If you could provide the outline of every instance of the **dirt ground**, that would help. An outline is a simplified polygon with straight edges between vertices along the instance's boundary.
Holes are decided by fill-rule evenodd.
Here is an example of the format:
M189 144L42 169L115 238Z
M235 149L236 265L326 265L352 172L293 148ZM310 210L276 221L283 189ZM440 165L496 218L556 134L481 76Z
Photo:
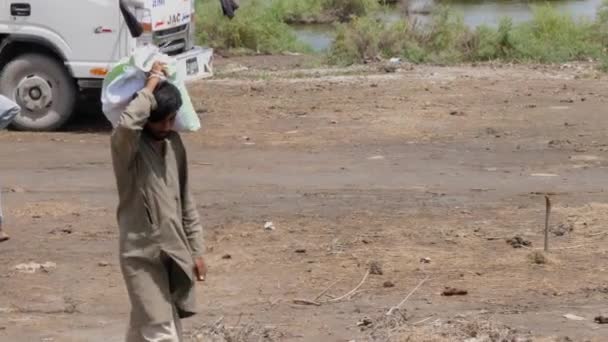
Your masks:
M595 316L608 313L608 200L605 190L608 142L607 79L585 64L549 67L484 65L448 67L414 66L387 73L373 65L347 69L317 69L306 57L257 57L217 60L217 77L191 86L192 95L205 127L199 132L186 135L193 188L205 226L209 277L197 292L204 311L183 323L192 341L606 341L608 326L594 323ZM116 193L108 147L109 130L103 119L86 117L57 133L0 132L0 178L7 230L13 239L0 245L0 341L122 341L130 308L117 261ZM550 253L542 254L546 193L552 199ZM23 273L14 267L25 262L53 263L33 273ZM446 286L467 291L465 296L442 296ZM527 244L518 249L505 241L517 236ZM408 297L399 310L387 311ZM301 300L316 301L318 305L305 305ZM275 230L263 229L272 220ZM333 283L325 296L317 296Z

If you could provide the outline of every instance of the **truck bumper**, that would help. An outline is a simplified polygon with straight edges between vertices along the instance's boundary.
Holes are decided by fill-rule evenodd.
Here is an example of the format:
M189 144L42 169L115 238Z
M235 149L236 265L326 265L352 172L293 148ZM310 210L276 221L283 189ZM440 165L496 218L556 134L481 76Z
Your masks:
M174 56L171 56L177 60L177 69L178 77L185 80L186 83L206 78L213 77L213 49L197 46L190 50ZM78 78L78 84L81 89L101 88L103 80L103 76L93 77L89 75L85 78ZM74 64L70 66L72 67L76 66L83 70L91 68L91 65L86 64ZM83 72L80 74L87 74Z

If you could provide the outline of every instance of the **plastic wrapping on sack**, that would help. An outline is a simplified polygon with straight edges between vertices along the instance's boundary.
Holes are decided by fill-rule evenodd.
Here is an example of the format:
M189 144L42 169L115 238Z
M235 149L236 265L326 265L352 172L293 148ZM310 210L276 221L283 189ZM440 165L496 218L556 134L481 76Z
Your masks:
M119 118L137 92L145 87L147 75L155 61L166 62L168 70L168 81L175 85L179 90L182 98L183 104L177 114L174 129L181 132L191 132L199 130L201 126L200 121L192 103L183 79L177 73L176 60L159 52L158 48L154 46L145 46L137 49L133 55L118 62L103 81L101 101L104 114L114 127L118 124Z
M6 97L0 94L0 129L6 128L20 112L20 107L15 103Z

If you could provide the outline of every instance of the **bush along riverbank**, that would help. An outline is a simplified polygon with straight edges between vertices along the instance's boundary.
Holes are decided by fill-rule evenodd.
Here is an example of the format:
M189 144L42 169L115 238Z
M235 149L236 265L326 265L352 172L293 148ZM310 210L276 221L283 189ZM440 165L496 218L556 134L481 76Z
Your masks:
M559 12L548 4L534 7L532 21L515 24L508 18L504 18L496 27L482 26L472 29L465 25L461 16L450 11L449 7L441 6L434 9L430 19L426 23L409 22L405 19L390 23L378 19L377 12L383 7L374 0L256 0L244 1L236 17L231 20L223 17L218 2L214 0L198 0L197 24L200 42L222 51L230 51L237 54L255 53L274 54L288 51L310 53L310 48L299 42L293 29L288 23L320 20L326 15L332 22L347 21L336 25L335 38L326 58L330 64L347 65L398 57L416 63L450 64L463 62L490 61L552 63L587 60L599 61L602 68L608 70L608 0L600 6L595 20L578 20Z
M510 19L504 18L496 28L482 25L473 30L465 26L461 17L452 14L447 6L437 9L432 15L432 20L424 26L417 26L404 20L390 24L386 24L369 17L358 18L346 24L339 25L336 37L328 57L331 63L344 65L391 57L400 57L414 63L449 64L463 62L499 60L509 62L518 62L557 63L570 61L591 60L599 60L605 69L608 65L608 55L606 49L608 41L608 6L605 2L599 10L597 19L593 21L576 20L567 15L559 13L549 5L536 6L533 11L534 15L531 21L515 25Z

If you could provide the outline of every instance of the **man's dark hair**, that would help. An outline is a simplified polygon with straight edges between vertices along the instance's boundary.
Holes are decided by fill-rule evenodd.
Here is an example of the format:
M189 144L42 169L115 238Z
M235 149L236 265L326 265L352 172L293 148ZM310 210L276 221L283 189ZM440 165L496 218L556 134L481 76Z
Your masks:
M182 107L182 100L180 92L176 86L168 82L163 82L158 85L153 94L157 103L157 108L150 113L149 121L156 122L163 120L168 116L176 113Z

